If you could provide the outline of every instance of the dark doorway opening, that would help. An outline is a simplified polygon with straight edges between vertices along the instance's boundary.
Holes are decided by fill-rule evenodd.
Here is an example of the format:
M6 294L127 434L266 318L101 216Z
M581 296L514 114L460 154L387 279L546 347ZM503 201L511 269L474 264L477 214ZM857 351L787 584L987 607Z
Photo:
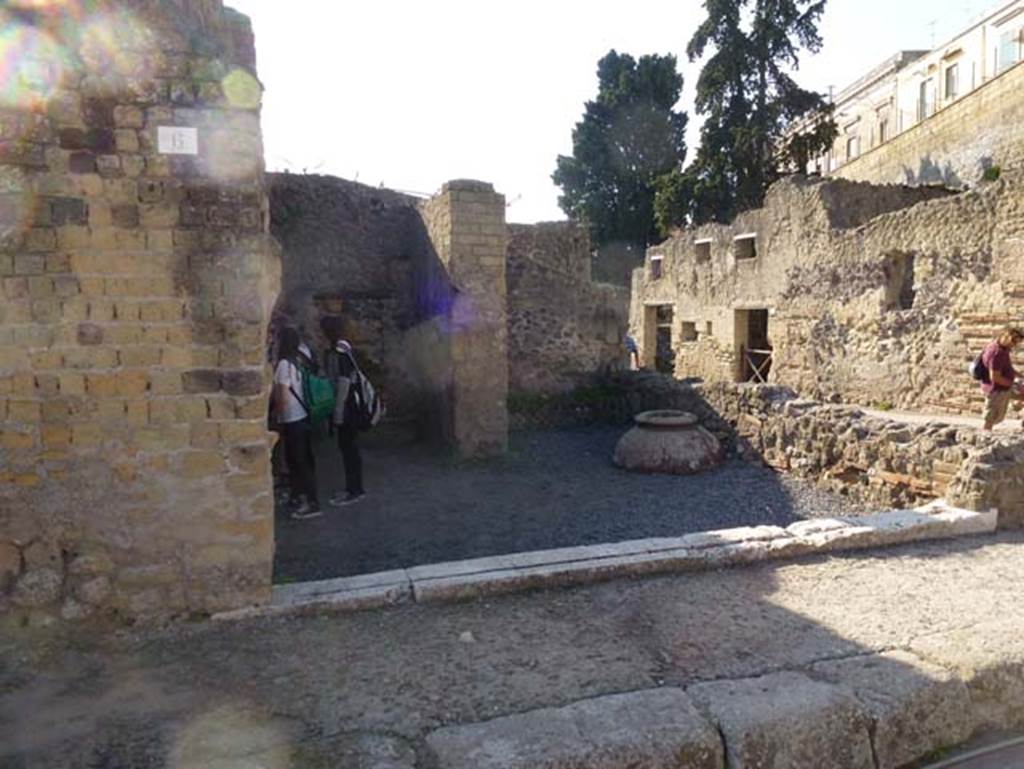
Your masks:
M738 364L737 381L748 382L767 383L771 368L773 352L769 335L769 311L763 308L737 310L735 320Z
M675 369L675 352L673 348L673 336L672 331L674 316L674 307L670 305L662 305L657 307L656 314L656 339L655 368L660 373L673 374Z

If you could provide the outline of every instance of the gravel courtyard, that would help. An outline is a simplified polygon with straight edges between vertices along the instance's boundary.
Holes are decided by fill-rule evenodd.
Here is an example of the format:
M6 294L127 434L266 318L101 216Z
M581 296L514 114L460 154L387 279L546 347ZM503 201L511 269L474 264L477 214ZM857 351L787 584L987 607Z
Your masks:
M615 468L609 460L622 428L592 427L555 431L512 433L510 453L499 459L458 463L435 448L417 445L386 449L364 448L366 500L341 510L326 506L323 518L295 522L278 510L275 582L309 581L475 557L659 536L673 536L697 531L760 524L785 525L804 518L866 512L844 498L734 459L710 473L689 477L632 474ZM344 484L339 453L327 439L318 446L318 477L323 501Z

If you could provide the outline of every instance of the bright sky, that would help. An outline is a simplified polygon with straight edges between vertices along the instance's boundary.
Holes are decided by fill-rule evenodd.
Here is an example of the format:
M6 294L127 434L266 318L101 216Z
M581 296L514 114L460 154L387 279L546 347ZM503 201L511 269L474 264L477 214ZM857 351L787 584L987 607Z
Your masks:
M557 205L558 190L550 180L557 155L571 153L571 133L585 102L596 94L596 61L612 48L635 55L676 53L686 82L681 106L690 113L698 67L685 61L685 46L703 14L701 0L521 0L513 3L494 0L288 0L225 0L227 4L251 16L255 28L259 74L266 87L263 121L268 169L325 173L395 189L430 194L448 179L473 178L492 182L508 198L508 221L530 222L565 218ZM931 48L957 32L997 0L830 0L823 22L824 51L804 61L797 81L824 92L830 84L840 89L900 49ZM691 119L690 154L698 141L696 120Z

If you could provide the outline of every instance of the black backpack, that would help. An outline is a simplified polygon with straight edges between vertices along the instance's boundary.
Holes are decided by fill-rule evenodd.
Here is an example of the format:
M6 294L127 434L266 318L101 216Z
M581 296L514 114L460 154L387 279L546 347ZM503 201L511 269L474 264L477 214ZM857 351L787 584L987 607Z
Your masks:
M969 372L971 377L975 380L984 384L990 384L990 375L988 367L983 363L983 355L979 354L969 366Z

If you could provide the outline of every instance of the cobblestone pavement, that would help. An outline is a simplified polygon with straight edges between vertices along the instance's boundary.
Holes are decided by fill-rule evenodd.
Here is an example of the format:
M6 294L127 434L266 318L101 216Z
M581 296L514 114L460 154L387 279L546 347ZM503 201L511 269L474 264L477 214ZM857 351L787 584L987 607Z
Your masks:
M866 512L845 498L734 459L715 471L691 477L634 474L613 467L610 458L623 429L599 427L570 430L513 434L510 454L497 460L456 463L437 450L419 445L364 451L368 497L361 503L337 511L326 506L323 518L294 522L278 511L275 582L317 580L446 561L567 546L594 544L756 524L786 525L802 518ZM318 475L323 501L344 484L339 453L326 439L319 447Z
M70 627L54 635L25 631L0 635L0 767L150 767L237 766L239 755L265 767L318 766L339 768L430 766L425 737L435 729L605 695L802 669L815 662L850 658L881 650L908 649L925 659L973 670L996 665L1001 683L1024 678L1024 618L1020 611L1020 585L1024 583L1024 532L720 571L622 581L452 605L413 605L349 614L315 614L109 633Z

